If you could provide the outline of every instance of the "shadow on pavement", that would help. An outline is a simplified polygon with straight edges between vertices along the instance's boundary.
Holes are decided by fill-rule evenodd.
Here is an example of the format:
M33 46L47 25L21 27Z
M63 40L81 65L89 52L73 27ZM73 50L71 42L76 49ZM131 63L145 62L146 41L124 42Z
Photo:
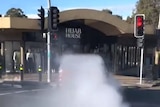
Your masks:
M124 93L123 91L124 100L130 103L142 103L151 104L155 104L160 105L160 86L159 89L140 88L141 87L132 86L134 87L124 87Z

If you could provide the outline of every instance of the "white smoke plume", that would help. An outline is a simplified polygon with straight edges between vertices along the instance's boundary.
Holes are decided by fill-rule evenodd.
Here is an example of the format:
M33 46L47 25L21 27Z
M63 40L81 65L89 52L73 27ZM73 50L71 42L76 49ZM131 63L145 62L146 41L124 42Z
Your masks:
M97 55L92 55L90 54L86 55L78 54L76 55L64 55L62 58L61 63L61 67L63 70L62 82L62 86L58 89L55 96L56 100L54 100L54 105L57 107L129 107L128 104L124 103L123 98L120 92L120 87L119 83L115 80L105 68L104 63L101 57Z

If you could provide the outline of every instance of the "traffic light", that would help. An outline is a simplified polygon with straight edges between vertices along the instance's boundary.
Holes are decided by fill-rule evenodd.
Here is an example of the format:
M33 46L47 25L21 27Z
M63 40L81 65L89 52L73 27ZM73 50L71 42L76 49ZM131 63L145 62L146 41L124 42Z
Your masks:
M137 38L143 38L144 36L144 25L145 15L143 14L137 14L136 16L135 14L134 27L134 36Z
M53 32L49 34L51 34L51 42L54 43L58 43L59 39L58 41L59 37L58 39L58 34Z
M50 19L50 26L51 30L56 31L58 29L59 19L59 9L56 7L50 7L49 15Z
M40 21L41 31L45 30L44 29L45 19L45 11L43 7L41 6L40 10L39 8L38 11L39 12L38 15L40 17Z
M58 38L56 32L54 35L54 40L57 40Z
M58 40L58 38L57 33L53 33L52 31L51 36L51 37L53 41Z

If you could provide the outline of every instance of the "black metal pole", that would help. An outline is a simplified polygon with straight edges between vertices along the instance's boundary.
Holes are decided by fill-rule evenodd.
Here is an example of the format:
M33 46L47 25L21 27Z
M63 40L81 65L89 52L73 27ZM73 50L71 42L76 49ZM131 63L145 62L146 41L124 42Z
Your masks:
M42 79L42 69L40 65L38 69L39 75L39 80L41 83Z
M20 71L21 81L25 80L24 79L23 74L24 73L23 70L24 72L23 64L20 64Z

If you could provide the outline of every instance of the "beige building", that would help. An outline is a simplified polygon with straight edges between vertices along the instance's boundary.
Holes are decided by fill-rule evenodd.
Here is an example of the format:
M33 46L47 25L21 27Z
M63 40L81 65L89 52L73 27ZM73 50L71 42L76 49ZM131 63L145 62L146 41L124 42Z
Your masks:
M112 43L108 43L110 44L105 46L110 46L109 48L114 51L109 53L113 56L112 61L113 62L117 61L115 62L113 67L118 65L119 69L124 69L129 67L136 66L137 59L136 58L137 53L136 40L133 35L134 27L133 29L133 24L130 24L123 20L115 16L105 12L101 11L86 9L77 9L73 10L69 10L60 12L60 25L59 32L62 29L67 30L65 29L72 28L74 28L69 30L71 31L74 30L75 32L77 27L82 29L78 30L84 35L88 33L84 28L94 30L98 31L97 35L103 34L103 36L108 37L108 41L116 41ZM1 64L5 67L4 72L12 72L16 71L19 67L20 63L26 66L26 59L27 61L26 55L29 49L30 50L34 53L33 63L34 62L36 62L36 66L41 65L43 66L43 69L45 69L46 49L46 39L45 37L41 35L40 31L39 20L37 19L20 18L14 17L1 17L0 20L0 31L1 53ZM146 52L150 53L152 53L153 49L156 45L156 39L153 27L152 25L146 25L145 28L145 41L147 48L151 50L148 51L146 48ZM118 57L116 52L118 52L123 56L122 58ZM45 25L45 29L47 29L47 19L46 17ZM63 35L63 33L56 33L59 35ZM92 36L88 39L92 40ZM80 26L86 26L83 28L81 28L82 27ZM133 51L135 54L132 56ZM74 23L74 26L72 26L72 23ZM91 35L94 34L95 33L91 33ZM59 49L61 50L63 46ZM131 57L133 59L128 59ZM115 50L118 49L119 51ZM41 53L44 52L43 54ZM124 60L126 59L127 61ZM40 62L42 63L37 63Z

